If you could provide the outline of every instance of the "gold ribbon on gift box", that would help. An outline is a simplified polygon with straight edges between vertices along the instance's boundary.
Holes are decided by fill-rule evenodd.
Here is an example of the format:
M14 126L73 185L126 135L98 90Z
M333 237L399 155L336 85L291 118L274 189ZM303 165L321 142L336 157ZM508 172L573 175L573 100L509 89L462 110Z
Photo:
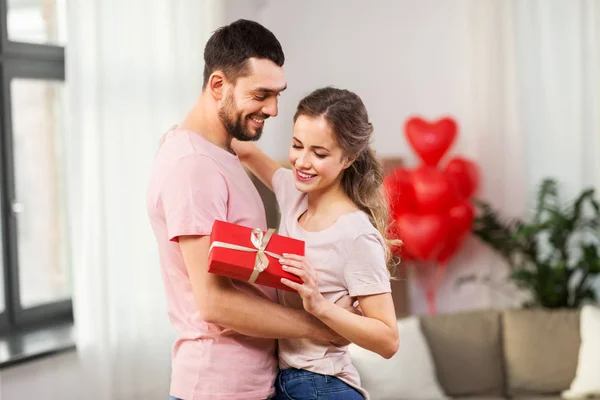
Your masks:
M281 255L265 250L275 230L273 229L268 229L265 235L260 228L254 228L251 233L251 242L254 246L254 248L242 246L225 242L215 241L212 243L209 249L209 254L216 247L249 252L256 252L255 262L253 272L247 282L254 283L261 272L262 272L268 267L269 263L267 256L268 255L278 259L282 258Z

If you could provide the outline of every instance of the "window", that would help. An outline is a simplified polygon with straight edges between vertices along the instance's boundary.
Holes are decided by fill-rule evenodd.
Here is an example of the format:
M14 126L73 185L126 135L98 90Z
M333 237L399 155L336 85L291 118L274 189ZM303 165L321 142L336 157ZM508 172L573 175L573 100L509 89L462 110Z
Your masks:
M65 199L66 187L64 162L65 86L64 47L67 43L64 19L65 0L0 0L0 241L0 333L5 334L33 326L44 326L72 320L71 283L69 255L68 212Z

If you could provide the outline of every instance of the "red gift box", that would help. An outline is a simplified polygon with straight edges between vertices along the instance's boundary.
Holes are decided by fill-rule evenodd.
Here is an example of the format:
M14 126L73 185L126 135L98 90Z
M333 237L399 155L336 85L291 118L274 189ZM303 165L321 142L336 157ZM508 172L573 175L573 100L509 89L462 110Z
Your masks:
M297 276L283 271L279 259L285 253L291 254L304 255L305 246L303 241L275 234L272 229L265 232L261 230L216 220L213 225L210 241L208 272L235 279L254 283L293 292L296 291L281 283L281 278L286 278L302 285L303 281Z

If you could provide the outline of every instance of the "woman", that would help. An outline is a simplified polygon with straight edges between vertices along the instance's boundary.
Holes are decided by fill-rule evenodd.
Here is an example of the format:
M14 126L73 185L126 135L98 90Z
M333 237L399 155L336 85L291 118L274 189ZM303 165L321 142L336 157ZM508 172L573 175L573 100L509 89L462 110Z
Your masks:
M231 146L242 162L267 186L275 192L281 214L280 234L302 240L306 243L305 257L285 254L281 262L285 270L300 277L305 282L301 285L283 278L283 283L299 293L279 291L279 299L282 304L293 307L302 307L351 342L390 359L398 350L398 332L389 279L390 241L385 240L388 216L382 186L383 172L369 144L373 130L365 106L357 95L349 91L327 87L315 91L300 101L294 119L294 131L289 156L291 169L283 168L251 143L234 141ZM360 387L360 377L352 364L347 348L305 339L281 339L279 343L280 372L276 386L278 399L342 399L347 400L368 398L366 391ZM362 315L353 314L334 304L346 294L357 298Z

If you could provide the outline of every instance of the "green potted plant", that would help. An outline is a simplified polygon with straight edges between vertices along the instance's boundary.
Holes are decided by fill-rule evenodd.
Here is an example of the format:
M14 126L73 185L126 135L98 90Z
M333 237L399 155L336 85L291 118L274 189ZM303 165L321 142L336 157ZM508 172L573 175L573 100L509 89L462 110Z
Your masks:
M597 294L594 289L594 279L600 275L600 205L594 197L595 189L586 189L573 201L567 204L562 204L558 194L558 185L554 179L545 179L538 192L535 214L529 222L519 219L505 219L488 203L481 201L475 201L479 213L474 222L474 235L492 248L505 258L510 268L510 276L518 287L528 292L530 299L524 306L529 307L560 308L578 308L586 302L597 302Z

